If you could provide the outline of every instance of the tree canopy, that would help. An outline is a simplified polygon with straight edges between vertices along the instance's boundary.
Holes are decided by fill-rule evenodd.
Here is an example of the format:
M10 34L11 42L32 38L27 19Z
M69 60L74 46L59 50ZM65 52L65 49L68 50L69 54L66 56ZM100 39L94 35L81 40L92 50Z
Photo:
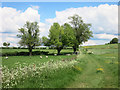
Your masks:
M118 38L113 38L110 42L110 44L114 44L118 43Z
M90 31L91 24L84 23L82 19L79 15L75 14L75 15L68 18L69 19L71 20L70 23L72 26L74 33L74 34L76 38L75 43L74 41L74 45L73 48L75 53L76 51L76 50L80 44L84 43L84 42L88 41L88 38L89 40L91 36L92 38L92 33L93 35L92 31Z
M19 42L20 45L23 46L27 46L29 51L30 57L32 54L32 49L36 46L40 45L39 31L39 27L37 22L29 22L27 21L25 25L21 28L19 29L19 33L21 33L17 35L18 38L22 38L21 39Z
M47 36L51 39L48 40L50 40L50 44L53 45L54 45L58 52L59 55L62 48L63 50L63 45L65 44L62 43L62 39L63 33L64 35L63 28L57 23L53 23L53 24L50 29L49 31L49 35Z
M43 36L42 39L42 44L44 44L44 46L50 46L49 39L47 37Z
M84 42L88 41L88 38L89 40L91 36L92 38L92 31L90 31L91 24L88 24L84 23L81 17L77 15L75 15L68 18L72 21L68 22L71 24L65 23L65 24L61 26L57 23L53 23L53 24L50 29L49 32L49 38L48 42L49 40L50 45L51 45L55 46L58 52L58 54L59 54L61 50L62 50L64 46L72 46L74 50L75 53L76 51L76 50L80 44L84 43ZM47 41L47 37L46 40L45 40L45 36L44 39L45 41Z
M50 45L53 45L57 50L59 55L60 53L60 52L63 48L65 46L72 46L73 44L74 39L75 41L74 32L75 31L73 31L71 26L67 23L65 23L65 24L61 26L57 23L53 23L53 24L50 29L49 31L49 35L48 38L49 36Z
M3 46L4 46L8 47L10 44L11 43L5 42L4 41Z

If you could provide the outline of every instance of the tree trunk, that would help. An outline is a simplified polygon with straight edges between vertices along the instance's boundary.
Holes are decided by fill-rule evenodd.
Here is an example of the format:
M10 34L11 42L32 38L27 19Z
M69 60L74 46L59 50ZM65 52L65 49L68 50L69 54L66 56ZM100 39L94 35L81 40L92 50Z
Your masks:
M60 51L62 50L58 49L57 48L58 55L60 55Z
M62 47L58 48L57 49L58 55L60 55L60 51L64 48Z
M77 48L74 46L73 45L74 55L76 52Z
M32 56L32 47L29 47L29 56Z

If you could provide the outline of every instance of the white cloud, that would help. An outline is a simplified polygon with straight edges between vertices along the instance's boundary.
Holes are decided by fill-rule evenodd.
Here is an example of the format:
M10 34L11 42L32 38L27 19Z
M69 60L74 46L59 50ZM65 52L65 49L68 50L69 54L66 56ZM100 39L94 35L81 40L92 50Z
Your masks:
M0 32L18 32L18 28L22 27L26 22L27 21L33 22L36 21L41 24L43 23L40 23L40 16L38 12L38 10L36 10L30 7L25 10L24 12L18 11L16 9L8 7L5 7L1 8L0 6L0 12L1 12L0 16L2 19L0 21L0 27L2 27L2 29L0 29Z
M103 4L105 5L100 5L97 7L87 7L71 8L67 9L63 11L56 11L56 17L51 19L47 19L45 20L51 24L55 22L57 22L61 24L65 24L64 23L69 21L68 18L69 16L73 16L75 14L79 14L77 15L81 16L85 23L91 23L92 25L92 26L91 30L95 33L109 33L114 34L112 33L117 34L118 32L118 28L117 30L118 26L118 7L117 5L113 5Z
M39 6L35 6L31 5L32 8L38 10L39 8Z
M20 39L16 37L17 33L0 33L0 35L2 38L1 39L0 46L3 46L3 42L9 42L10 44L10 46L18 46L18 42Z
M82 44L82 46L83 46L96 45L104 45L105 43L109 43L111 41L107 40L88 40L88 41Z
M97 40L88 40L87 42L83 43L83 46L94 45L101 45L107 43L108 43L114 38L118 38L118 35L108 34L105 33L101 34L95 34L93 35L95 39L99 39Z
M105 34L94 34L94 38L101 39L109 39L110 40L114 38L118 38L118 36L116 35L109 34L103 33Z
M95 41L91 40L88 40L88 41L82 44L82 46L94 45L96 45Z

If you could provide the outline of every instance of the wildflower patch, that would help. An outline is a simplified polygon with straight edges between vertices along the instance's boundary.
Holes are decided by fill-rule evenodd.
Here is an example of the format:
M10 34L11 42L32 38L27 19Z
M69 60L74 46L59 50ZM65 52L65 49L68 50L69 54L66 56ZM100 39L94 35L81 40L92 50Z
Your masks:
M96 71L97 73L102 72L103 74L104 70L103 68L97 68Z
M56 72L59 70L72 69L72 67L78 62L74 60L71 61L53 61L55 62L51 61L45 62L37 65L33 63L28 65L24 63L24 66L23 66L19 63L20 62L16 63L16 67L11 69L7 69L9 68L5 66L2 66L2 87L5 88L10 88L18 86L16 85L23 82L24 82L24 80L31 77L35 78L36 77L44 77L40 79L42 80L40 81L44 81L47 77L48 79L47 75L48 71L51 75L51 76Z
M74 71L76 71L80 73L82 72L82 68L78 66L73 66Z

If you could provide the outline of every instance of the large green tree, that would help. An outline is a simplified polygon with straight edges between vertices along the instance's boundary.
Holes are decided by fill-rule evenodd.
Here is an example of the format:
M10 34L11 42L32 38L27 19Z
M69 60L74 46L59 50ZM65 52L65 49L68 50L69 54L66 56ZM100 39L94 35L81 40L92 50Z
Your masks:
M63 48L65 46L69 46L73 45L73 39L75 39L74 34L74 33L71 26L69 24L65 23L65 24L61 26L57 23L53 23L53 24L50 29L49 32L49 37L48 35L50 44L51 45L55 46L56 50L57 49L59 55L60 53L60 52Z
M23 46L27 46L29 51L29 54L31 57L32 53L32 49L36 46L40 45L39 31L39 27L37 22L29 22L27 21L25 25L21 28L19 29L19 33L21 33L17 35L18 38L22 38L21 39L19 42L20 45Z
M70 23L72 26L76 40L74 40L73 45L74 43L73 48L73 49L75 53L79 45L83 43L84 42L88 41L88 38L89 40L91 36L92 38L92 31L90 31L91 24L88 24L84 23L82 19L79 15L75 14L75 15L68 18L71 20Z
M59 55L60 53L60 52L63 48L62 38L63 32L63 28L57 23L53 23L53 24L50 29L49 31L49 35L48 36L50 39L50 44L53 45L54 45L58 52Z

